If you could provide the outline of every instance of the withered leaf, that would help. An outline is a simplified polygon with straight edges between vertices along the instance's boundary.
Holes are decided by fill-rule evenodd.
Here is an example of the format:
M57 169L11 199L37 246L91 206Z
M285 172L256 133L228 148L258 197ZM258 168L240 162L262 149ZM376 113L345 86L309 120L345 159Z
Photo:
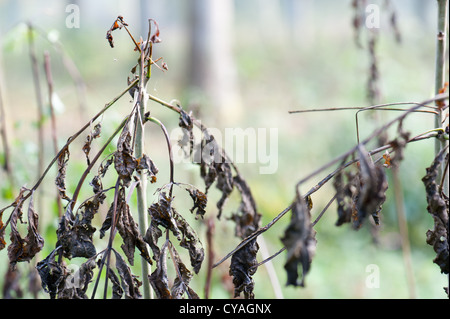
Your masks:
M448 166L448 150L443 149L432 162L431 166L426 169L426 174L422 180L425 186L428 212L433 216L434 226L433 230L428 230L426 234L427 238L426 239L427 244L431 245L436 253L436 258L432 261L439 266L442 273L449 274L449 244L448 240L449 230L449 199L439 188L439 186L436 181L441 164L445 157Z
M191 264L196 274L199 271L204 258L204 251L196 233L182 216L170 205L173 198L169 198L163 191L159 197L159 202L153 204L149 207L148 211L151 216L151 223L149 229L146 234L146 240L152 248L154 254L158 252L156 248L155 250L156 241L161 235L160 231L155 233L158 225L170 230L177 239L180 240L180 246L188 250L189 252Z
M125 299L138 299L142 297L141 292L140 294L139 288L142 284L137 278L136 276L132 274L131 270L122 257L118 252L113 249L116 259L116 267L121 280L121 286L125 295Z
M255 238L232 255L229 273L233 277L234 291L234 296L235 298L239 297L242 292L246 299L254 299L254 294L253 292L254 288L254 281L252 277L255 273L257 269L256 267L257 263L256 257L259 247Z
M117 144L117 150L114 156L114 166L119 176L123 182L124 186L128 186L132 180L132 176L137 167L137 160L132 154L131 139L131 135L129 131L128 125L126 125L122 131Z
M21 217L22 211L23 200L17 205L11 217L11 233L10 235L11 243L8 247L8 255L11 265L13 265L18 262L31 260L42 248L44 244L44 240L38 232L38 214L35 212L33 202L33 195L31 195L28 211L28 231L26 237L22 238L17 228L17 222Z
M197 154L194 158L198 159L200 155L199 166L200 164L200 174L205 183L206 189L205 193L206 195L211 185L216 181L216 188L222 192L222 196L217 203L218 213L218 217L220 220L224 204L232 192L234 184L233 181L233 176L230 163L228 161L223 151L217 143L213 135L211 135L206 131L204 131L200 150L201 154Z
M191 287L188 286L192 277L192 273L190 272L182 261L178 253L171 243L169 241L169 249L171 249L173 256L173 261L177 270L177 276L173 284L171 291L171 299L181 299L185 292L189 299L199 299L199 297Z
M345 175L347 182L344 186L344 174L342 170L336 174L334 178L333 185L336 191L336 196L338 219L336 222L336 226L340 226L345 223L350 223L352 219L352 216L356 214L356 198L359 191L360 182L359 181L359 174L355 174L354 172L346 172Z
M194 206L190 209L191 213L196 213L196 218L200 217L203 218L203 217L206 212L207 200L207 195L202 192L196 188L186 188L186 190L189 194L194 202Z
M78 214L74 215L70 210L70 204L62 217L57 231L57 239L58 237L57 246L62 246L63 256L69 259L77 257L83 257L88 258L92 257L97 253L93 241L93 234L96 229L91 224L92 219L98 208L96 203L90 201L85 204Z
M244 179L239 175L238 175L233 178L233 183L238 190L241 196L241 202L237 213L233 214L231 218L236 224L235 235L241 238L245 238L258 229L261 215L257 213L257 208L252 194L250 188Z
M161 248L161 252L157 258L156 269L152 273L152 274L148 276L151 285L155 292L158 299L170 299L171 297L169 286L167 271L167 260L168 246L169 242L167 239Z
M59 290L58 295L58 299L89 299L86 293L89 284L92 280L93 276L93 269L95 269L96 265L95 261L91 258L86 261L85 263L81 264L79 268L75 271L67 275L64 279L64 283L63 287Z
M287 285L299 286L304 287L305 277L310 269L312 258L315 252L316 242L315 236L316 232L312 227L311 221L310 210L304 198L297 192L296 198L293 204L292 209L291 221L285 231L284 235L281 239L287 250L287 260L284 267L287 272ZM299 283L298 279L299 275L298 270L298 265L302 265L302 277Z
M367 216L370 214L378 226L379 222L379 213L386 198L386 191L388 187L387 179L383 167L375 165L362 145L359 145L358 149L360 173L360 179L361 187L356 200L357 212L354 216L353 225L354 229L359 229Z
M137 166L136 168L138 172L146 171L151 183L155 183L157 180L156 174L158 173L158 169L150 157L149 157L145 154L144 153L142 157L137 159Z
M174 218L176 222L177 228L180 232L182 236L180 243L180 246L188 250L190 258L191 264L195 273L198 274L204 259L204 250L200 241L196 233L183 217L174 210Z
M152 264L152 262L148 252L147 247L142 236L139 231L138 225L134 220L130 211L129 205L126 203L125 194L125 187L120 187L117 202L116 215L117 221L116 228L123 240L123 244L121 246L130 264L134 266L134 256L135 248L137 248L142 256L148 263ZM100 230L100 238L104 237L105 233L111 226L114 207L114 203L112 203L105 220Z
M0 250L4 249L6 245L6 243L4 239L6 224L5 226L2 220L3 215L3 211L5 210L1 210L0 213Z
M65 279L69 273L68 269L62 264L55 261L55 256L59 249L59 247L51 252L45 259L37 263L36 268L40 276L42 286L45 292L49 293L51 299L55 299L59 291L64 288Z
M90 164L89 153L90 153L92 141L96 138L100 137L101 129L101 123L97 123L89 135L86 136L85 144L84 144L82 149L85 154L88 167Z
M66 167L69 160L70 154L68 146L66 146L62 151L57 160L58 168L58 173L55 182L56 185L60 195L62 199L64 199L70 202L71 200L66 194L66 187L65 183L66 171Z

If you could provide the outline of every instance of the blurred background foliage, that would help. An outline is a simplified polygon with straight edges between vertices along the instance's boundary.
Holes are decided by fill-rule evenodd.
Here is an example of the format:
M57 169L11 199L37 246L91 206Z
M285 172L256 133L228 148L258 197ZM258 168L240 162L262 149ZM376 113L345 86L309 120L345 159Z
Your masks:
M147 18L155 19L160 25L162 43L154 47L154 57L163 57L169 69L164 73L154 67L148 93L167 101L178 99L185 109L192 111L205 125L223 130L228 127L253 128L278 128L277 172L269 175L259 174L260 163L237 163L250 185L265 225L292 202L296 183L315 169L346 151L356 143L354 111L289 114L289 110L346 106L367 106L366 86L370 64L366 38L371 31L363 28L361 32L362 48L355 45L351 1L274 0L220 1L144 1L60 1L0 0L1 79L0 84L6 116L15 186L11 186L4 170L0 171L0 206L4 207L12 202L21 185L33 186L37 179L37 109L28 49L27 21L35 27L34 38L40 68L43 97L48 111L47 89L42 66L44 50L50 53L53 73L58 139L59 147L102 107L123 91L131 67L136 63L137 55L126 32L114 32L115 49L109 47L104 35L116 17L121 14L135 37L146 36ZM392 188L388 190L376 243L368 226L355 232L347 225L335 227L336 211L333 204L317 225L317 250L305 288L285 288L284 253L272 260L278 282L269 281L266 267L261 267L254 276L256 298L424 298L446 298L442 288L448 280L432 262L435 255L432 248L425 243L425 232L432 227L432 218L427 214L424 187L421 180L433 158L434 141L428 140L406 146L401 173L411 248L414 277L414 295L408 290ZM402 42L397 43L385 9L389 1L369 1L379 5L381 17L376 52L380 77L380 102L419 102L433 95L436 21L436 1L399 0L390 2L390 10L395 10ZM55 170L44 181L39 210L41 232L46 242L37 259L41 260L54 248L58 221L54 195ZM169 180L166 148L159 128L148 127L145 148L159 168L158 185L149 187L149 205L155 189ZM239 203L233 196L226 207L222 220L215 222L214 249L216 261L240 243L234 236L232 223L226 220ZM98 149L129 110L131 98L127 95L102 118L102 137L92 145ZM85 134L71 149L71 159L68 169L67 191L73 191L86 165L82 147ZM232 298L231 279L228 275L229 260L213 271L210 298ZM288 214L263 236L269 255L281 249L280 238L289 220ZM433 127L433 116L426 114L412 114L403 125L414 136ZM196 165L180 164L175 167L176 180L203 187ZM170 129L178 126L178 115L158 104L150 103L149 110ZM313 195L313 220L333 195L331 183ZM366 286L366 266L376 264L380 271L380 288L371 289ZM61 51L72 60L85 84L80 92L65 66ZM67 4L77 4L80 10L80 28L67 28ZM45 112L45 166L53 156L50 131L50 114ZM27 286L29 269L35 267L33 263L18 265L23 296L32 297ZM360 119L360 134L363 138L376 127L372 114L361 114ZM8 263L7 250L0 251L0 285L3 289ZM206 263L199 275L194 277L191 286L203 297ZM215 217L214 191L211 191L206 218ZM206 225L201 221L192 221L201 237L205 238ZM306 191L329 173L324 173L301 187ZM378 116L385 122L399 112L384 112ZM91 189L87 183L82 198L90 196ZM96 234L97 250L105 246ZM96 217L99 228L106 213ZM0 151L0 162L4 162L4 147ZM189 203L180 190L179 200ZM136 263L135 273L139 274L140 263ZM184 216L191 219L187 208ZM105 153L114 150L114 143Z

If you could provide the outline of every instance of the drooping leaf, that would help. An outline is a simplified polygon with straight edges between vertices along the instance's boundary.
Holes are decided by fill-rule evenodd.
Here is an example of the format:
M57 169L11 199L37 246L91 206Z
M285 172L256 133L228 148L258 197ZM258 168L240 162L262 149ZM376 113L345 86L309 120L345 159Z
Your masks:
M200 241L196 233L183 217L174 210L173 213L177 228L181 234L180 246L188 250L189 252L190 259L194 272L198 274L204 259L204 250Z
M334 178L333 185L336 191L336 196L338 219L336 222L336 226L340 226L345 223L350 223L352 219L352 216L356 215L356 198L358 194L360 185L359 178L359 174L355 174L354 172L346 172L345 175L347 182L344 186L344 173L345 172L341 171L336 174Z
M67 275L64 279L64 283L63 287L59 290L58 295L58 299L89 299L86 293L88 288L89 283L92 281L93 275L93 270L97 267L94 259L90 258L85 262L75 271Z
M11 243L8 247L8 255L11 265L14 266L18 262L31 260L42 248L44 244L44 240L38 232L38 216L34 209L33 200L33 195L31 195L28 211L28 231L26 237L22 239L17 227L17 222L19 218L21 220L23 200L17 205L11 216L11 233L10 235Z
M61 218L57 232L57 246L61 246L63 254L63 256L69 259L77 257L91 258L97 253L93 241L93 234L96 229L92 226L91 222L95 212L97 211L97 205L91 201L85 204L78 214L74 215L71 211L69 205L65 213Z
M185 292L189 299L199 299L199 297L191 287L188 286L192 277L192 273L190 272L182 261L178 253L171 243L169 241L169 249L171 249L173 257L173 261L176 268L177 277L174 281L171 291L171 299L181 299Z
M169 287L169 282L167 272L167 260L168 246L169 242L167 239L161 248L161 252L157 258L156 268L149 277L150 283L155 292L158 299L170 299L171 295Z
M361 185L356 202L357 214L353 216L353 227L358 230L368 215L372 215L374 220L377 225L379 224L379 213L386 198L386 191L388 188L387 178L383 167L375 165L362 145L359 145L358 149L360 173L360 181Z
M250 188L246 182L242 177L238 175L233 178L233 183L239 191L241 198L241 202L237 213L233 214L231 218L236 224L235 235L241 238L245 238L246 237L258 229L261 216L257 211L257 207L252 194Z
M309 272L312 259L315 252L316 241L315 237L316 231L312 228L310 210L306 201L297 193L296 198L293 204L292 209L291 221L285 231L284 235L281 240L287 249L287 260L284 267L287 272L287 285L299 286L304 287L305 281L305 277ZM298 268L301 264L302 270L302 276L300 281L298 281Z
M64 199L70 202L71 200L66 194L66 187L65 183L66 171L66 167L69 160L70 154L68 147L66 146L62 151L57 160L58 168L58 173L55 182L56 185L60 195L62 199Z
M63 289L65 280L69 273L68 269L62 264L58 263L55 259L56 254L59 250L59 248L56 248L43 260L37 263L36 268L40 276L42 286L45 292L49 293L51 299L55 299L59 291Z
M122 131L122 132L117 143L117 149L114 156L114 167L123 183L124 186L128 186L132 180L132 176L137 167L137 162L136 158L132 155L133 151L131 145L131 135L129 131L128 125L126 125Z
M443 149L432 162L431 166L426 169L426 174L422 179L425 186L427 203L427 209L433 218L434 224L433 230L428 230L426 234L427 238L426 239L427 244L432 245L437 257L432 261L439 266L442 273L449 274L449 244L448 240L449 230L449 199L439 188L440 181L436 181L440 167L445 157L448 166L448 158L449 154Z
M116 259L116 267L121 280L121 286L125 295L125 299L140 299L142 296L139 290L139 288L142 284L137 278L136 276L132 274L131 270L122 257L118 252L113 249Z
M257 264L256 255L259 249L259 247L255 238L239 250L233 254L231 258L231 262L229 272L230 275L233 276L234 292L234 296L235 298L239 297L242 292L246 299L254 299L254 292L253 294L254 287L254 281L252 277L255 273Z
M125 194L125 188L121 187L118 194L116 212L115 212L117 221L116 228L123 240L123 244L121 246L130 264L134 266L134 256L135 248L137 248L142 256L148 263L152 264L146 245L142 236L139 231L138 225L134 220L130 211L129 205L126 203ZM104 237L105 233L111 226L114 207L114 203L112 203L104 222L100 230L100 238Z

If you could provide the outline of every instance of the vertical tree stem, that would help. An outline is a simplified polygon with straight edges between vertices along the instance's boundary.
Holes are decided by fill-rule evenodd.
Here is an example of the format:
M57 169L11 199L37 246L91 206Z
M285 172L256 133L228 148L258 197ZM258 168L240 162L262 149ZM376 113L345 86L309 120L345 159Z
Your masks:
M435 94L437 95L444 86L445 80L445 57L448 22L448 0L437 0L438 10L437 32L436 53L435 78ZM435 157L439 153L441 149L445 147L448 142L442 139L436 139L435 144ZM435 128L441 127L444 119L444 112L440 107L438 111L439 113L435 120ZM448 195L449 193L449 185L447 180L444 181L444 193ZM438 179L442 177L443 172L441 169ZM436 106L443 105L436 102Z
M138 99L139 107L137 108L136 125L135 154L136 158L142 157L144 152L144 117L146 110L146 105L148 100L146 92L146 87L148 82L148 78L144 74L145 57L144 50L141 50L139 84ZM139 227L141 234L145 235L148 225L148 219L146 209L146 177L144 172L139 174L140 182L137 187L137 205L139 221ZM143 297L146 299L150 299L150 287L148 278L149 270L147 261L142 256L141 261L142 269Z
M44 168L44 146L43 125L44 115L42 95L39 76L39 71L35 49L34 45L33 34L33 27L30 22L28 25L28 32L29 52L31 63L33 78L35 89L36 98L38 109L37 127L38 129L38 160L37 175L38 179L42 175ZM37 211L43 211L42 202L42 198L39 194L37 204ZM43 193L39 189L38 192Z

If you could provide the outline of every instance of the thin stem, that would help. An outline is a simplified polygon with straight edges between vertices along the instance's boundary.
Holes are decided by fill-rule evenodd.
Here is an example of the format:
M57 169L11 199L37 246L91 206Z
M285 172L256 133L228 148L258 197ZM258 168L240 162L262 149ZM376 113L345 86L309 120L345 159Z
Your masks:
M445 55L447 39L446 35L448 27L448 0L437 0L438 9L437 12L438 15L437 20L436 54L435 69L435 94L439 94L444 87L446 70L445 65ZM442 109L443 103L436 101L436 105L439 109L439 113L435 118L435 127L442 127L444 116L444 110ZM448 144L448 141L436 139L435 144L435 156ZM444 193L448 195L449 193L449 183L447 179L444 183ZM438 179L442 178L443 171L441 168L438 175Z
M53 96L53 81L52 77L50 59L50 55L47 50L44 54L44 68L46 76L48 89L48 98L51 117L51 132L53 144L54 152L56 154L58 153L57 132L55 115L52 96ZM61 217L63 210L60 193L56 187L56 199L58 211L58 216Z
M147 117L146 120L148 120L152 122L157 124L162 130L164 134L166 141L168 149L169 156L170 170L170 183L169 194L169 198L172 198L173 187L174 183L174 165L172 149L170 139L170 137L167 130L163 124L157 119L153 117Z
M28 22L28 31L29 53L31 64L36 97L37 107L37 118L38 140L38 157L37 174L38 178L42 175L44 163L44 135L43 131L44 113L43 106L42 93L40 83L39 69L35 50L34 41L34 30L32 25ZM42 203L41 196L38 196L38 211L42 211Z

